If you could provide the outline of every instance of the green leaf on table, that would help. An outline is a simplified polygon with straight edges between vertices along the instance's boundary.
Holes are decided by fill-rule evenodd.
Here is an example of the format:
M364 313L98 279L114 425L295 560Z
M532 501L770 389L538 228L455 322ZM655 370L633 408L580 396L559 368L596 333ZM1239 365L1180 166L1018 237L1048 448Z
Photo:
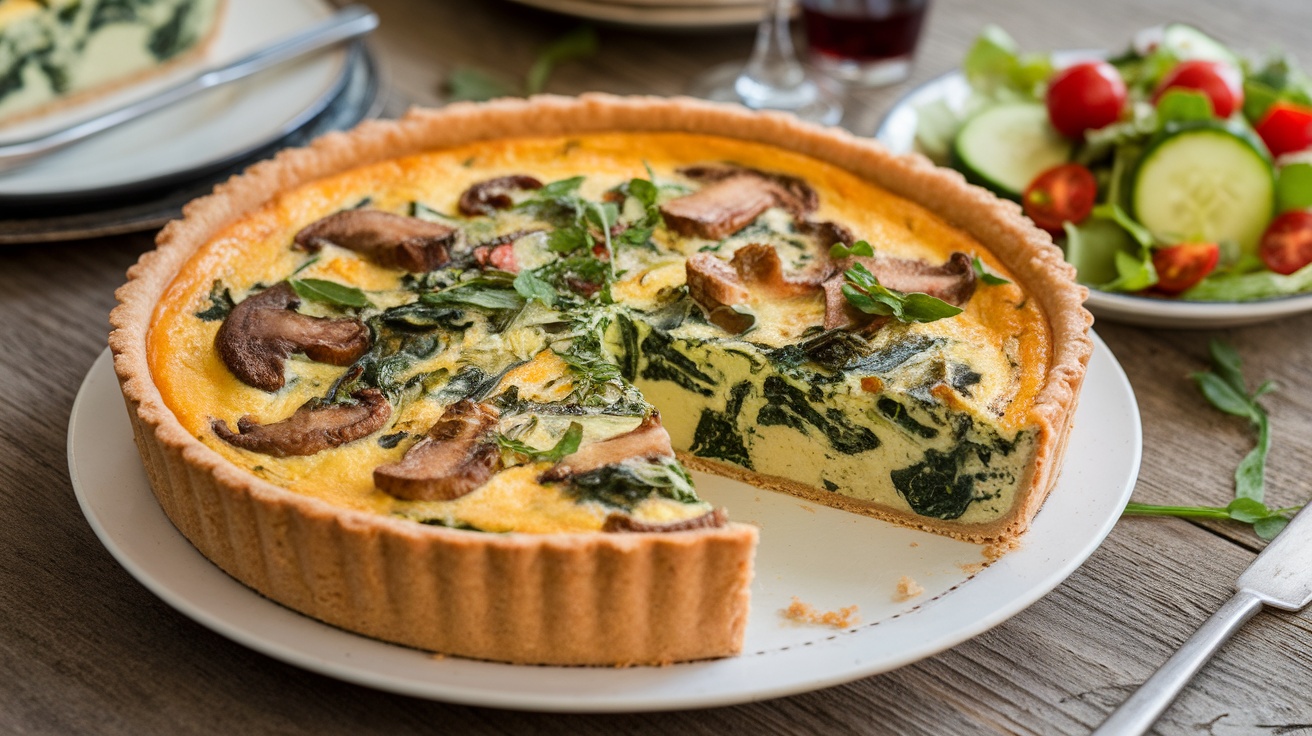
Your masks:
M1198 372L1191 374L1200 391L1213 407L1223 412L1244 418L1253 419L1252 406L1246 395L1238 392L1219 376L1211 372Z
M1209 97L1197 91L1178 88L1171 88L1160 97L1156 104L1156 110L1159 128L1163 128L1172 123L1212 120L1214 116L1213 106Z
M1304 161L1293 161L1279 168L1276 188L1277 206L1278 212L1312 208L1312 162Z
M453 69L448 75L446 81L447 96L452 101L484 101L501 97L517 96L520 92L516 85L494 74L472 67L460 66Z
M288 281L294 292L303 299L341 307L361 308L373 306L365 294L358 288L347 286L332 281L311 278L303 279L292 278Z
M905 293L882 286L875 275L858 262L844 272L845 282L841 290L850 305L863 312L878 316L891 316L902 322L930 322L960 314L962 309L927 294L919 293Z
M582 26L557 39L542 50L526 76L525 87L528 94L536 94L544 90L547 82L554 68L564 62L588 58L596 54L599 47L598 39L595 29L590 26Z
M1268 541L1275 538L1290 522L1290 518L1283 515L1273 515L1261 519L1254 523L1254 531L1261 538Z
M972 260L972 267L978 279L987 285L994 286L1010 284L1009 280L1001 277L989 272L979 256L975 255Z
M1271 512L1264 503L1251 498L1241 497L1233 500L1226 508L1231 518L1246 523L1254 523L1271 515Z
M873 249L867 241L862 240L854 243L850 248L841 243L835 243L830 249L829 253L831 257L836 260L852 256L860 256L873 257L875 254Z

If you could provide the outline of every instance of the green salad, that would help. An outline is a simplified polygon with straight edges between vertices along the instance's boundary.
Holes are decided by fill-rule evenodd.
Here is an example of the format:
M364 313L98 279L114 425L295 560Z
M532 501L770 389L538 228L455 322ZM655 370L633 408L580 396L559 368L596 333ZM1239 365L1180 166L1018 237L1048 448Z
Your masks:
M1099 290L1203 301L1250 301L1312 291L1312 80L1284 55L1247 60L1200 30L1180 23L1141 31L1123 54L1108 58L1063 54L1023 53L1001 28L985 27L961 66L972 93L959 110L941 99L918 107L917 147L928 156L962 172L968 180L1021 203L1028 217L1055 236L1083 282Z

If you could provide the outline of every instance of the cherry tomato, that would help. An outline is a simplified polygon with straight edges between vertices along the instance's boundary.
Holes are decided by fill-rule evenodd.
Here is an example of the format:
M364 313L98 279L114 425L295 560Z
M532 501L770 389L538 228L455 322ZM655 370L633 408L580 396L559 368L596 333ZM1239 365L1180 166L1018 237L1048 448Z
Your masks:
M1272 221L1261 238L1259 249L1259 254L1264 263L1273 271L1282 274L1291 274L1312 262L1312 212L1301 210L1296 210L1282 213Z
M1086 130L1102 128L1116 121L1125 107L1127 96L1126 85L1116 69L1105 61L1079 63L1060 71L1050 79L1045 101L1051 123L1063 135L1073 138L1081 136Z
M1153 263L1158 275L1157 290L1169 294L1180 294L1195 285L1215 269L1219 261L1220 251L1218 244L1207 242L1203 243L1186 243L1157 249L1153 253Z
M1312 108L1302 106L1287 102L1276 102L1268 111L1254 129L1266 144L1272 155L1277 157L1286 153L1301 151L1312 147Z
M1210 99L1215 115L1220 118L1228 118L1243 103L1242 75L1238 69L1222 62L1199 60L1191 60L1180 63L1171 70L1158 86L1154 94L1155 104L1168 89L1175 88L1192 90L1203 93Z
M1024 212L1040 227L1053 233L1060 233L1064 222L1069 221L1077 224L1088 217L1094 206L1097 193L1097 185L1093 175L1086 167L1074 162L1057 166L1042 172L1028 187L1022 197Z

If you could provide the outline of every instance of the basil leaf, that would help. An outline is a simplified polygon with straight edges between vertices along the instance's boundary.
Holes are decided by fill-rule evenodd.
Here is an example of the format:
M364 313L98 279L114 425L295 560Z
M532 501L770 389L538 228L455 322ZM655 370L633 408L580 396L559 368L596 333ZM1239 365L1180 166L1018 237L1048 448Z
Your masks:
M642 203L646 209L655 205L658 197L659 191L655 184L651 180L634 178L628 182L627 191L629 195L634 197Z
M515 96L520 92L513 84L500 77L472 67L457 67L451 71L446 80L448 98L452 101L484 101L500 97Z
M1258 520L1254 525L1254 530L1257 535L1264 540L1272 540L1288 525L1290 518L1277 514Z
M1213 371L1218 375L1237 392L1242 395L1247 395L1247 389L1246 382L1242 375L1242 360L1237 351L1232 345L1220 340L1212 339L1209 343L1209 354L1213 364Z
M297 295L303 299L343 307L361 308L373 306L370 301L360 289L321 279L308 278L304 279L293 279L288 280L289 284Z
M584 227L567 227L555 230L547 237L547 246L550 251L557 253L568 254L584 248L590 248L593 244L593 239Z
M423 294L419 299L428 305L462 304L492 310L522 309L526 301L514 288L511 282L502 282L490 283L482 281L460 284L439 292Z
M880 316L892 316L902 322L930 322L957 315L963 310L925 293L903 293L880 285L877 278L859 262L844 272L846 282L842 288L844 296L852 306L865 313Z
M841 243L836 243L831 247L829 252L831 257L836 260L852 256L860 256L873 257L875 254L872 247L868 242L862 240L856 242L849 248Z
M573 195L585 180L585 176L581 175L548 183L536 191L533 198L536 199L547 199Z
M551 43L541 52L526 76L525 86L528 94L537 94L544 89L553 69L559 64L567 61L583 59L593 56L597 53L599 45L596 31L590 26L582 26Z
M1246 523L1254 523L1271 515L1270 511L1265 504L1251 498L1243 497L1235 499L1227 505L1226 510L1233 519Z
M557 294L552 285L538 276L534 271L525 270L518 274L512 283L516 292L523 296L526 301L536 299L546 306L551 307L555 306Z
M1221 411L1232 415L1254 420L1254 416L1252 406L1245 395L1238 392L1224 380L1216 374L1211 372L1198 372L1191 374L1199 389L1211 405Z
M582 439L583 431L582 425L577 422L571 422L567 430L552 448L545 450L539 450L521 441L508 438L500 434L496 434L496 440L502 449L524 456L532 461L539 461L558 462L565 457L577 451Z
M1006 279L991 273L987 270L980 257L976 255L972 260L972 267L978 279L987 285L994 286L1010 284L1011 282Z

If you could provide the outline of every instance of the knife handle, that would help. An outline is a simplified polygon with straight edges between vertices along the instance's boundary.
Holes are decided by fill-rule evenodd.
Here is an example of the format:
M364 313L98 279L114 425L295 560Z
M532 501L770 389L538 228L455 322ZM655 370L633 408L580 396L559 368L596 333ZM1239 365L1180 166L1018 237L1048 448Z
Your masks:
M1182 689L1214 653L1246 622L1262 608L1263 602L1257 595L1242 589L1200 627L1192 637L1146 681L1094 732L1092 736L1125 736L1145 733L1176 698Z

